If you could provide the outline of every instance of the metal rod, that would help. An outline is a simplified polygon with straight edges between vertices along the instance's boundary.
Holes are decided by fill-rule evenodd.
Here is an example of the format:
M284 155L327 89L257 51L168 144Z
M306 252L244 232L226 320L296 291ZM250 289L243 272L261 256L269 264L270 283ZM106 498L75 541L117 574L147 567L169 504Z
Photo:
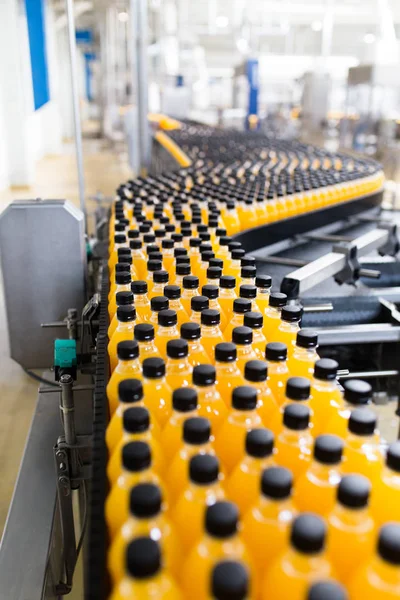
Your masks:
M302 267L308 264L307 262L298 259L282 257L270 256L264 256L262 257L256 256L256 261L265 263L270 264L276 264L286 266Z
M321 241L332 242L348 242L352 241L352 238L344 236L331 235L327 234L325 235L323 234L311 233L309 234L305 234L300 237L302 237L309 240Z
M70 374L64 374L60 377L61 395L60 401L61 401L60 407L62 412L64 429L65 441L68 446L76 446L75 414L74 402L73 379ZM70 458L71 456L71 479L74 479L77 475L77 456L75 448L71 448Z
M142 175L146 175L150 167L151 159L150 130L148 120L148 69L147 64L148 60L147 51L147 34L148 30L147 17L147 0L130 0L131 15L134 16L134 20L136 47L136 75L138 114L138 133L140 152L140 169Z
M85 185L83 159L82 130L79 106L79 93L77 67L76 50L76 36L75 29L73 0L66 0L66 7L68 27L68 34L70 61L70 68L73 108L74 127L75 137L75 147L77 168L80 206L81 210L84 216L85 226L85 230L87 234L87 218L85 200Z
M357 372L348 372L344 374L338 371L338 378L342 379L347 378L359 378L363 379L370 378L395 377L399 375L399 371L395 370L377 370L379 371Z
M329 302L325 303L316 305L311 305L303 306L303 312L307 313L312 312L328 312L333 311L333 304Z

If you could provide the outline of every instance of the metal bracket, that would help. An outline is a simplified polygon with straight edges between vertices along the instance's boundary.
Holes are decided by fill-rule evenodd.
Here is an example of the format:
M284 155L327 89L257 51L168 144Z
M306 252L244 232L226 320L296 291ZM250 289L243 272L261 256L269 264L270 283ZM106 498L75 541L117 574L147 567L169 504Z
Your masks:
M386 229L388 232L388 240L378 251L381 256L389 255L387 256L393 256L393 257L397 255L400 249L400 244L398 235L397 224L393 224L389 222L383 221L379 223L379 229Z
M57 480L57 488L62 536L63 540L64 558L66 582L61 582L56 585L56 592L60 595L68 594L72 588L72 584L73 576L77 559L76 538L75 534L74 517L72 499L72 489L69 475L70 467L68 453L61 450L56 446L54 452L56 464Z
M358 258L358 248L355 242L348 243L343 243L333 246L332 251L338 254L343 254L345 257L345 264L341 271L336 274L334 278L339 285L346 284L355 285L356 281L361 277L368 277L378 279L380 276L380 272L376 270L366 269L361 268Z

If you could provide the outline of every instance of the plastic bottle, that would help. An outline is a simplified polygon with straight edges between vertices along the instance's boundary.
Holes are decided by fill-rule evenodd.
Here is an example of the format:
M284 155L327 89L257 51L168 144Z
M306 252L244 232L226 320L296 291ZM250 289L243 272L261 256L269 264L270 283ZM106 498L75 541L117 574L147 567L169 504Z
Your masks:
M257 312L260 310L256 301L257 289L255 285L241 284L239 287L239 297L251 300L252 306L251 304L251 309L253 312Z
M372 401L372 388L369 383L361 380L353 379L355 380L345 380L343 384L344 392L343 400L340 405L335 402L332 407L331 416L327 423L326 429L333 432L345 440L348 434L348 422L351 412L355 408L368 407Z
M161 310L158 314L158 328L156 338L156 345L159 351L161 356L166 360L166 346L168 341L173 339L177 339L180 337L179 332L177 326L177 315L175 311L170 309L165 310Z
M286 360L287 358L287 350L286 345L280 342L272 342L267 344L265 351L265 357L267 361L268 369L268 384L278 405L282 405L285 400L285 393L287 380L290 375Z
M191 237L189 243L189 250L188 254L190 258L192 271L194 275L199 276L199 272L201 259L200 248L201 243L201 239L197 237Z
M245 265L247 266L242 266L241 270L240 279L240 284L238 285L246 285L253 286L255 285L256 271L256 267L253 265Z
M155 357L145 359L142 366L144 397L145 404L161 428L164 426L170 416L172 407L171 402L171 390L167 383L165 378L166 368L164 360L160 358Z
M125 409L122 414L122 433L120 438L113 449L109 453L109 459L107 465L107 476L111 486L115 483L122 470L122 449L125 444L131 441L144 441L148 443L151 449L153 460L154 471L162 477L165 470L165 462L162 450L160 445L156 436L154 426L150 424L150 417L147 407L136 405Z
M261 600L281 600L285 598L292 600L303 600L311 583L331 577L334 573L333 569L324 552L326 529L324 521L319 517L311 513L304 513L296 517L292 525L290 540L290 548L279 557L266 572Z
M336 429L327 428L328 423L342 406L342 396L337 383L337 375L338 363L331 359L320 359L315 364L311 390L311 404L314 414L314 423L316 435L326 432L337 433Z
M271 291L272 282L272 278L268 275L258 275L255 280L255 284L257 288L257 292L256 301L258 306L258 310L264 315L266 310L269 305L269 298Z
M290 359L293 352L295 345L297 334L300 329L300 324L303 312L303 308L298 305L287 305L281 308L281 322L273 334L268 337L269 341L279 341L285 343L288 349L288 355Z
M126 272L130 272L130 266L129 262L122 262L125 255L121 256L121 262L118 262L115 266L114 270L110 274L110 287L108 295L108 303L115 296L117 284L116 279L116 273ZM131 280L132 278L132 272L131 274Z
M360 475L349 475L342 478L337 491L337 503L328 517L328 538L327 551L339 579L342 583L346 583L358 567L373 554L376 536L375 524L371 517L368 505L371 486L368 480Z
M224 342L225 338L220 328L220 315L219 311L211 309L202 310L201 317L201 342L211 361L213 363L215 347L218 343Z
M372 491L371 505L371 509L375 522L382 525L386 522L399 520L400 494L400 441L392 443L387 450L385 466L383 469L380 479L374 483L374 487Z
M206 284L207 278L207 270L209 266L209 262L215 255L212 250L205 250L200 247L201 255L201 260L199 268L199 279L201 287Z
M177 315L178 323L178 327L187 322L189 317L182 305L181 300L181 290L179 286L175 285L168 285L164 287L164 296L168 298L169 302L169 308L176 311Z
M188 352L188 358L189 362L193 368L200 364L207 364L210 360L201 342L201 326L195 323L183 323L180 329L181 337L187 341L189 349Z
M151 314L150 301L147 295L148 287L146 281L139 280L137 281L133 281L131 285L131 289L134 295L134 304L137 314L137 322L148 322Z
M142 279L146 277L147 272L146 259L144 254L142 250L142 242L136 238L136 240L132 239L129 244L131 250L132 260L135 268L138 275L138 278Z
M161 244L163 256L163 262L165 269L169 274L169 278L170 277L175 274L173 273L174 257L174 240L166 238L162 240Z
M290 527L295 514L295 511L291 497L292 493L293 477L289 470L282 467L270 466L263 471L260 478L260 492L257 500L243 517L243 537L252 556L259 575L263 576L266 570L271 564L272 560L276 558L286 547L289 539Z
M203 295L199 296L193 296L191 299L190 306L191 310L190 315L188 320L191 322L201 324L201 315L202 311L209 308L209 300L206 296Z
M114 237L114 244L113 244L108 263L109 271L113 269L118 261L118 248L127 247L127 239L125 234L118 233Z
M164 287L168 285L169 278L168 271L164 270L158 270L153 273L153 286L150 294L149 295L150 299L156 296L162 296L164 292Z
M149 323L141 323L134 326L134 339L138 342L139 348L139 359L141 363L147 358L159 356L159 352L156 346L154 341L155 333L154 326Z
M109 301L108 307L109 319L110 323L117 311L116 296L117 293L123 291L129 291L131 287L131 276L129 271L124 271L120 272L116 272L115 277L115 284L114 292L112 296Z
M149 321L154 327L155 334L157 334L158 328L158 315L161 310L167 310L169 307L169 301L167 297L163 296L152 296L150 303L151 311L151 315Z
M209 306L208 308L219 311L221 318L221 322L220 327L223 332L227 324L228 320L219 302L219 298L220 288L215 285L206 284L202 288L202 292L203 296L206 296L209 300Z
M162 261L158 259L152 258L153 254L151 254L149 259L147 262L147 275L146 279L148 287L148 295L151 299L154 281L153 277L155 272L162 270Z
M244 371L244 380L245 385L249 385L257 390L258 398L258 403L257 410L264 423L269 423L273 417L279 410L276 402L269 387L267 378L268 372L267 362L259 360L252 360L246 363Z
M228 480L225 486L228 496L231 499L238 505L241 515L244 516L246 512L251 506L257 502L260 494L260 486L261 476L264 470L269 467L274 465L273 453L274 447L274 438L273 434L270 430L263 428L248 430L245 441L245 449L246 453L244 457L236 466Z
M233 389L232 394L232 409L223 423L220 429L216 431L215 447L216 451L228 473L231 473L234 468L243 457L245 452L245 441L247 430L263 427L263 422L257 411L257 390L249 386L240 386Z
M342 585L337 582L331 580L329 581L320 581L312 584L308 592L306 600L350 600L346 590Z
M112 486L106 499L105 508L105 517L111 541L118 532L123 524L128 519L129 513L129 493L131 488L138 483L149 482L154 483L159 485L159 479L152 467L151 449L147 443L143 441L133 441L124 445L122 449L122 471L114 485Z
M232 340L232 332L234 328L239 326L243 326L244 314L251 311L251 301L248 299L240 298L236 298L233 303L233 310L231 314L232 315L228 315L228 323L224 331L225 339L228 340Z
M133 295L131 291L116 292L116 303L117 307L125 305L133 305ZM114 332L118 324L117 314L115 314L109 326L108 331L108 338L111 339Z
M318 343L318 336L317 332L307 329L301 329L297 332L296 341L292 354L289 358L288 362L288 366L291 376L296 376L312 378L314 371L316 362L319 358L317 351Z
M228 415L228 410L216 387L216 370L214 366L206 364L202 364L193 368L192 381L198 392L198 412L200 416L208 418L210 421L214 436Z
M206 274L206 279L205 284L208 285L213 285L219 287L219 282L222 275L222 268L218 266L212 266L212 261L217 260L215 259L210 259L210 265L207 269Z
M252 346L253 338L253 332L251 328L245 326L241 326L235 328L232 333L232 342L236 345L237 353L237 365L241 373L245 372L244 371L245 364L250 361L257 359L257 355L255 351Z
M189 346L186 340L179 338L167 342L166 380L170 388L173 390L190 385L192 378L192 367L189 362L188 357Z
M175 270L175 277L170 277L170 282L178 286L182 291L183 285L183 278L186 276L190 276L191 272L191 268L189 264L185 263L176 263ZM188 312L184 306L185 312ZM190 304L188 308L190 311Z
M314 414L311 409L310 394L310 382L307 378L301 377L289 377L286 383L285 398L283 403L279 408L279 409L272 417L270 423L270 427L277 436L282 431L283 423L283 413L287 405L294 403L300 403L308 407L310 411L310 422ZM313 423L311 422L310 423L310 432L312 432Z
M134 597L137 600L182 600L181 594L175 583L162 567L162 558L160 548L158 543L149 537L138 537L129 543L125 551L126 573L117 585L110 596L110 600L129 600Z
M193 598L195 593L195 598L207 598L209 591L209 586L214 564L222 559L232 559L242 561L251 571L251 559L238 531L239 511L234 503L226 501L219 501L206 508L205 515L205 531L200 539L191 551L183 567L181 579L181 585L185 598ZM253 575L252 580L255 588L256 581Z
M250 600L255 598L252 592L249 570L245 565L238 561L228 560L221 560L215 564L212 570L211 579L211 595L207 597L211 600Z
M193 275L187 275L183 277L182 284L182 288L181 301L184 308L187 313L190 314L191 306L191 298L199 295L199 278Z
M279 292L271 292L269 298L269 303L264 312L264 321L263 332L268 342L276 341L276 331L281 323L281 314L282 308L287 304L287 295Z
M183 425L187 418L197 416L198 396L196 390L190 387L183 387L174 390L172 394L172 413L170 417L162 431L160 440L164 451L165 456L167 461L171 461L183 443Z
M310 411L308 407L298 403L293 403L285 407L283 418L283 431L276 437L276 450L275 459L278 465L288 468L293 474L295 481L307 469L311 460L313 440L309 430Z
M380 529L377 547L377 551L354 575L350 580L348 586L351 600L392 600L398 599L400 586L400 525L397 523L390 523L385 525Z
M380 439L376 432L377 420L376 416L369 408L358 408L352 411L348 423L349 432L345 441L344 458L342 467L343 473L358 473L363 475L369 479L373 485L380 479L383 467L383 457L380 445Z
M241 270L241 260L245 254L245 251L242 249L238 249L234 248L231 253L231 259L225 269L225 273L222 277L231 277L235 280L235 284L234 289L236 289L236 281L240 278ZM220 281L220 287L221 285L221 279Z
M118 405L119 396L118 395L119 391L118 390L120 382L125 379L140 378L142 374L139 359L139 349L138 342L132 339L119 342L117 348L117 352L118 362L116 367L113 372L107 385L107 395L110 414L112 416Z
M136 311L133 305L125 305L118 307L116 315L117 317L117 326L108 345L108 353L110 361L110 365L111 373L115 369L118 363L117 349L118 345L121 341L129 340L133 340L133 331L136 319Z
M198 454L191 458L189 464L189 482L172 509L171 515L172 519L176 526L182 545L184 551L188 551L200 539L203 529L205 507L225 498L225 493L220 482L219 467L219 461L216 456L209 454Z
M217 381L216 379L216 388L229 409L231 404L232 391L234 388L243 384L243 376L237 365L237 349L234 343L223 342L215 345L215 364Z
M250 312L245 313L243 321L244 326L252 328L253 336L252 347L256 355L257 359L262 360L265 358L266 339L263 333L263 316L261 312L250 311Z
M226 316L228 323L233 313L233 304L235 299L237 299L237 295L235 290L236 286L236 280L234 276L230 275L222 275L219 281L219 302L221 306L222 310Z
M333 435L326 434L319 436L315 439L313 453L313 459L307 471L300 476L296 484L294 499L296 505L300 511L310 511L325 517L333 509L336 499L338 485L341 479L341 474L340 467L343 451L343 443L341 439Z

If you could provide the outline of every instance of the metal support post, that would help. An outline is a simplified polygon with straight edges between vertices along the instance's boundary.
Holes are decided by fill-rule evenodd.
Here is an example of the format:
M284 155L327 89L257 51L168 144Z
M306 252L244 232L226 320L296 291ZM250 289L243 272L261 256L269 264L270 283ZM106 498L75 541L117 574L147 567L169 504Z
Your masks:
M78 476L77 452L75 448L77 442L75 424L75 414L73 384L73 379L71 375L67 374L63 374L60 378L61 393L60 398L60 408L62 412L65 440L67 446L72 447L70 452L70 476L73 481Z

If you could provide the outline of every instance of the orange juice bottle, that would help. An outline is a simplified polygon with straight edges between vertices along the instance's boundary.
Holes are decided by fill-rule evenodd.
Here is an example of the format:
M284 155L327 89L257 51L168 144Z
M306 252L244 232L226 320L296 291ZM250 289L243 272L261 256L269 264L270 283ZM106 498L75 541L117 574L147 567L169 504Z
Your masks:
M255 285L243 284L242 283L239 287L239 297L251 300L252 305L251 309L253 312L257 312L260 310L257 304L256 299L257 293L257 289Z
M126 340L118 343L117 349L118 363L111 376L107 388L107 395L110 414L112 415L118 406L119 392L118 388L121 381L128 378L141 378L141 366L139 360L139 350L138 341L131 339L133 340Z
M274 438L273 434L270 430L262 428L248 430L245 441L245 449L246 453L244 457L237 465L225 485L228 496L231 499L238 505L241 515L244 516L246 512L259 499L261 476L265 469L274 465L273 455L274 443Z
M148 444L143 441L133 441L124 445L122 449L122 470L116 482L111 488L106 500L105 507L105 518L111 540L113 539L129 516L129 492L132 487L138 483L147 482L151 482L159 484L159 480L152 467L152 461L151 450Z
M377 546L377 552L371 556L367 562L359 569L349 581L348 586L350 598L356 600L360 598L364 600L395 600L399 597L400 581L400 525L397 523L390 523L385 525L380 529Z
M243 385L233 389L232 394L232 409L220 428L216 433L215 447L216 451L228 473L232 471L239 461L243 458L245 450L245 440L247 431L250 429L258 428L263 426L262 420L257 411L257 390L252 387Z
M346 589L342 585L335 581L331 580L327 581L319 581L311 585L308 591L307 595L306 600L348 600L348 595Z
M217 379L216 384L216 388L227 406L230 407L233 389L243 384L243 376L237 365L237 349L234 343L223 342L215 345L215 357L216 375Z
M236 559L243 562L249 570L253 570L251 564L251 559L238 531L239 512L235 504L225 501L218 501L205 509L205 532L193 548L184 564L181 575L181 586L186 598L190 598L195 589L197 598L207 598L213 565L221 559ZM255 576L252 582L255 586Z
M269 338L270 342L275 340L283 342L287 346L289 359L292 354L295 346L297 334L300 329L300 324L303 311L302 307L298 305L287 305L281 308L281 322L278 327Z
M226 318L226 324L230 321L233 311L233 304L235 299L237 299L237 295L235 290L236 286L236 280L234 276L230 275L222 275L219 281L219 303ZM224 331L226 328L225 324Z
M314 425L316 435L326 432L337 433L335 429L327 429L328 423L336 414L343 404L342 399L342 395L338 387L337 380L337 375L338 363L331 359L320 359L315 364L311 390L311 404L314 414Z
M264 321L263 332L268 342L281 340L277 337L276 332L281 323L281 314L282 308L287 304L287 298L286 294L275 292L271 292L269 298L269 304L264 313Z
M167 341L180 338L177 326L177 315L176 311L169 309L165 310L161 310L158 314L158 326L156 338L156 345L162 357L166 359L166 351Z
M142 244L141 240L137 239L132 239L129 244L131 251L132 258L133 264L137 273L138 278L142 279L146 277L147 271L147 267L145 255L142 250Z
M252 329L253 335L252 347L256 355L257 359L263 360L265 356L266 339L263 333L263 316L261 312L250 311L250 312L245 313L243 323L245 327L249 327Z
M245 385L249 385L257 390L258 398L258 403L257 410L263 421L263 422L268 424L279 411L278 406L269 387L267 378L268 372L268 367L266 361L252 360L246 363L244 371L244 380Z
M318 341L318 334L314 331L306 329L300 329L297 333L296 340L296 344L288 361L288 365L291 376L295 376L306 377L311 379L313 375L316 362L319 358L317 351Z
M158 259L149 258L146 265L147 269L147 274L146 279L148 287L148 293L150 299L154 284L153 276L156 271L162 270L162 261Z
M192 367L189 362L188 357L189 348L188 343L186 340L179 338L167 342L166 380L171 389L173 390L190 385L192 378Z
M190 314L191 306L191 298L199 295L199 278L195 276L191 275L187 275L183 277L182 284L182 288L181 301L184 308L187 313Z
M382 524L391 521L399 520L400 492L400 442L398 441L391 444L387 450L386 459L386 463L379 480L374 482L374 487L372 491L371 508L374 519L377 523Z
M202 292L203 296L206 296L209 300L209 308L214 310L218 310L220 312L221 320L221 324L220 326L222 331L224 330L227 324L228 320L219 302L219 296L220 290L218 286L214 285L207 284L202 287Z
M339 580L345 584L357 568L373 554L376 536L375 525L369 511L368 505L371 486L369 481L361 475L347 475L340 481L337 493L337 503L328 517L328 541L327 548L328 554L337 574Z
M226 275L234 277L235 281L240 278L241 272L241 259L245 256L245 252L243 248L232 248L230 255L230 260L226 266L224 271Z
M376 415L369 408L358 408L352 411L348 423L349 432L345 441L344 458L342 469L346 473L358 473L363 475L369 479L373 484L380 479L383 466L383 457L380 445L380 438L376 431L377 421Z
M224 331L224 333L226 340L232 340L232 332L235 327L242 326L244 318L244 314L251 311L251 301L248 299L240 298L236 298L233 303L233 307L232 312L228 317L228 323Z
M258 275L255 280L255 284L257 289L257 293L256 300L258 306L258 310L264 314L266 310L269 305L269 298L271 291L272 282L272 278L268 275Z
M276 439L276 452L275 459L278 465L288 468L293 474L296 481L307 468L311 461L313 440L309 430L310 411L308 407L298 403L294 403L286 406L284 410L283 419L283 430Z
M150 416L148 410L143 406L136 405L125 409L122 415L122 436L114 448L109 454L109 459L107 465L107 476L111 486L114 484L122 471L122 449L125 444L131 441L144 441L149 444L152 453L154 470L158 475L162 476L165 469L165 460L161 448L154 433L155 429L153 425L150 425Z
M199 237L191 237L189 241L189 248L188 255L190 258L190 262L193 274L199 277L199 271L201 259L200 248L202 241Z
M106 443L110 456L123 435L123 413L129 408L139 406L144 407L143 396L143 388L141 380L137 379L125 379L119 383L118 392L119 404L111 418L106 430ZM160 432L153 420L152 427L152 431L156 431L156 435Z
M137 281L133 281L130 287L134 295L134 304L137 314L137 318L138 322L145 322L149 321L151 313L150 301L147 295L148 287L146 281L138 280Z
M300 403L306 406L310 409L310 421L313 416L310 403L310 382L307 378L301 377L290 377L286 382L285 398L283 404L280 406L278 411L272 415L272 418L268 424L276 435L282 431L283 423L283 413L286 406L292 403ZM310 431L312 431L312 423L310 423Z
M157 540L161 547L166 568L177 577L182 559L179 545L179 541L174 527L165 514L161 490L155 483L139 483L130 490L129 503L129 517L116 536L108 552L107 562L109 572L114 583L118 583L123 578L125 561L124 556L126 546L133 540L139 537L144 536Z
M115 264L115 268L111 274L110 272L110 289L108 295L108 302L115 296L116 292L117 285L116 278L116 273L126 272L130 272L130 266L128 262L119 262ZM133 279L131 272L131 279Z
M175 261L174 256L174 241L168 238L164 238L161 243L162 252L163 256L163 262L166 272L167 270L171 279L173 272L173 266Z
M215 257L215 253L210 249L206 250L200 247L201 255L201 260L199 268L199 275L198 275L201 287L206 284L207 278L207 270L209 266L209 262L211 258Z
M150 303L151 313L149 321L153 326L156 334L158 330L158 315L161 310L167 310L169 307L169 300L164 296L152 296Z
M211 595L206 597L212 600L225 600L230 598L234 600L249 600L254 599L254 595L251 590L252 590L249 570L245 565L238 561L224 559L216 563L212 570L211 581Z
M201 341L204 348L211 360L212 361L214 357L215 346L220 343L226 341L220 327L220 315L219 311L211 309L202 310L201 317Z
M212 285L219 287L219 282L222 275L222 268L218 266L210 266L207 269L206 274L206 280L205 284ZM217 260L217 259L212 258L214 259L210 259L210 265L211 265L212 261Z
M252 346L253 338L253 333L251 328L244 326L240 326L234 328L232 332L232 342L236 345L237 357L237 365L241 373L243 373L245 365L248 361L257 360L257 355L255 351Z
M342 403L336 403L332 406L337 409L331 411L331 418L327 421L326 429L333 432L337 435L344 439L348 436L348 422L352 409L359 407L365 407L371 404L372 398L372 388L369 383L361 380L353 379L355 380L345 380L343 384L344 391L344 395Z
M342 458L343 448L343 443L341 439L333 435L326 434L318 436L315 440L313 452L313 459L308 469L299 478L296 484L294 498L296 505L300 511L310 511L325 517L333 508L336 500L337 488L341 478L340 466Z
M144 359L142 367L143 377L143 384L145 403L151 414L155 419L162 429L171 414L171 390L166 381L166 368L164 360L158 357Z
M110 253L109 262L108 260L108 265L110 272L114 267L118 260L118 248L127 247L127 239L125 234L119 233L114 236L114 242L113 247Z
M202 295L200 296L192 296L190 305L191 309L190 315L188 321L196 323L201 325L201 312L204 310L209 308L209 300L206 296Z
M286 547L289 539L290 527L295 514L294 506L291 498L293 482L293 476L289 470L282 467L270 466L263 471L260 476L260 492L257 500L243 517L243 537L251 553L260 576L263 576L267 568L271 565L271 561L277 557Z
M266 345L265 352L265 357L267 361L268 369L268 384L278 405L284 404L285 398L286 382L290 375L287 363L287 350L286 345L280 342L271 342Z
M175 277L170 276L170 282L178 286L179 286L181 290L183 287L183 278L186 276L190 276L191 270L190 264L184 263L175 263ZM184 307L186 312L187 312L186 308Z
M182 324L187 322L189 318L181 302L181 290L179 286L175 285L168 285L164 287L164 296L168 298L169 302L169 307L171 310L175 310L177 314L178 324L179 328Z
M250 265L242 266L241 271L239 282L239 286L243 285L247 285L254 286L255 284L256 272L256 268L255 263L254 265Z
M171 461L179 449L183 442L182 436L184 423L187 418L197 416L198 398L196 390L190 387L183 387L174 390L172 394L172 413L170 417L162 431L160 440L167 461Z
M182 600L181 593L173 580L162 566L162 558L159 543L148 537L143 536L133 539L126 548L125 555L126 573L114 588L109 600L129 600L134 597L137 600Z
M189 349L188 352L188 359L191 366L194 367L200 364L207 364L209 361L209 357L201 343L201 326L195 323L187 323L182 324L180 330L181 338L187 340Z
M139 359L141 363L147 358L152 357L159 356L158 350L154 342L155 333L154 332L154 326L149 323L140 323L134 326L134 339L138 342L139 348Z
M118 363L117 349L119 342L127 340L133 340L133 333L136 317L136 311L133 305L126 305L118 307L116 315L117 315L117 326L108 345L108 350L111 372L115 369Z
M153 286L150 294L149 295L150 299L157 296L162 296L164 293L164 287L168 285L169 277L168 271L164 270L158 270L153 273Z
M115 286L114 291L115 291L109 301L108 308L109 317L109 321L111 322L117 310L116 297L116 293L123 291L129 291L131 288L131 275L129 271L123 271L121 272L116 272L115 277Z
M214 366L206 364L201 364L194 367L192 377L193 384L196 388L198 393L198 409L199 415L208 418L210 421L213 433L217 431L225 420L228 414L228 410L216 387L216 370Z
M262 600L281 600L288 597L292 600L303 600L311 583L331 577L335 573L324 551L326 534L326 525L320 517L311 513L304 513L295 518L292 525L290 539L290 547L279 557L273 563L266 573L261 596Z
M171 513L172 521L175 523L184 551L188 551L200 539L203 529L205 507L225 498L225 493L220 482L219 461L216 456L209 454L197 454L190 459L189 466L189 481L172 509Z
M227 208L224 215L224 221L226 225L228 234L232 235L240 231L240 222L235 203L233 202L227 202L226 206Z
M130 291L122 291L116 293L116 303L117 307L127 305L133 305L133 293ZM109 326L108 331L108 337L110 340L117 326L118 322L117 316L115 314Z

